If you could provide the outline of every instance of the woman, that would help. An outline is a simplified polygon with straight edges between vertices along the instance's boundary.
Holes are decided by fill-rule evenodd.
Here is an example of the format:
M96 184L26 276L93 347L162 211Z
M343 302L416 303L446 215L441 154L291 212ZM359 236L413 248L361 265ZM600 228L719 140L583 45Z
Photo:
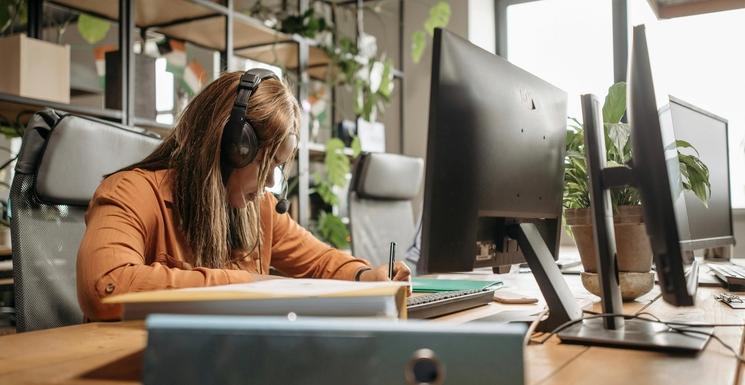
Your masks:
M238 72L223 74L197 95L185 109L173 131L153 153L143 160L105 178L91 200L86 217L86 229L77 258L77 287L79 303L86 317L92 320L112 320L121 318L121 305L101 304L102 299L111 295L137 291L230 284L266 279L270 266L291 277L310 277L368 281L387 280L387 265L372 269L367 261L351 257L320 242L286 215L275 211L276 199L264 189L274 184L273 171L291 160L297 147L300 113L296 100L284 83L260 70L251 70L245 74ZM246 155L243 147L237 153L234 140L243 141L244 128L236 137L235 129L226 129L232 109L239 116L230 118L231 127L243 117L252 127L259 144L253 146L255 156L238 165L231 157ZM410 272L404 263L396 262L394 280L408 280ZM247 86L247 78L260 74L258 85Z

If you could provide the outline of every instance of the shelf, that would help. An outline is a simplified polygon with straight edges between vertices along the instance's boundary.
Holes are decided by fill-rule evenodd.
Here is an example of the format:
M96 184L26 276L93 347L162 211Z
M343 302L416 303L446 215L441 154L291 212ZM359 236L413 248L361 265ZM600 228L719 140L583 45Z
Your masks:
M162 28L155 28L156 31L170 37L190 42L203 47L223 51L225 47L225 25L226 21L223 15L204 19L181 23ZM242 17L236 17L234 21L233 34L234 38L233 46L238 48L271 44L281 42L293 41L293 37L274 30L256 22L251 22Z
M158 134L161 138L165 138L173 129L174 125L161 123L151 119L139 118L135 117L134 120L134 126L138 128L145 129L151 132Z
M339 5L343 6L348 5L356 5L358 1L354 0L321 0L323 3ZM363 0L363 3L371 2L376 0Z
M19 96L0 92L0 114L11 120L19 113L26 110L38 111L47 107L71 113L96 117L110 120L121 121L122 115L121 111L109 109L102 109L84 106L79 106L56 102Z
M169 0L165 1L161 0L135 0L135 24L139 27L150 27L191 19L213 15L216 16L221 14L215 10L195 2L186 0ZM113 21L118 20L119 4L119 0L50 0L50 2L68 8L105 18Z
M312 78L316 79L323 80L327 79L328 73L328 65L331 61L329 57L325 63L314 64L311 60L308 69L308 73ZM397 69L392 69L394 79L404 79L404 73ZM326 56L325 52L322 53Z
M314 159L321 159L325 156L326 150L326 145L319 143L314 143L310 142L308 145L309 156ZM351 158L353 157L353 152L351 148L345 147L343 151L344 154Z
M135 0L134 8L135 18L135 25L140 28L152 29L170 37L190 42L203 47L218 50L225 50L225 16L230 12L226 7L209 1L185 0ZM260 21L238 13L234 13L234 47L240 47L261 44L269 44L277 41L292 40L292 36L283 34L263 25ZM52 3L69 8L103 17L113 21L118 20L118 0L53 0Z
M140 28L150 29L169 37L186 41L205 48L221 51L225 49L225 16L231 12L225 6L206 0L135 0L134 10L135 16L135 25ZM298 35L288 35L268 27L259 20L234 11L233 40L234 53L239 56L269 64L273 64L290 69L296 69L298 65L296 43L305 42L310 46L310 65L317 66L327 64L330 60L323 50L315 46L315 42ZM114 21L118 20L118 0L54 0L50 2L61 6L96 15Z
M298 67L298 46L293 42L280 43L250 48L240 49L235 50L235 55L245 58L264 63L282 66L288 70L296 70ZM309 48L308 67L308 72L311 77L322 80L325 79L326 67L332 62L324 50L318 47L312 46Z
M120 123L122 115L121 111L109 109L98 109L93 107L79 106L49 101L18 96L5 93L0 93L0 115L12 120L18 114L23 111L32 111L36 112L48 107L57 110L70 113L100 118L113 121L115 123ZM144 128L155 132L162 136L168 133L172 129L172 125L160 123L153 120L141 118L135 118L134 123L136 127ZM24 125L28 119L24 119ZM0 256L2 252L2 248L0 248ZM31 117L30 113L27 117Z

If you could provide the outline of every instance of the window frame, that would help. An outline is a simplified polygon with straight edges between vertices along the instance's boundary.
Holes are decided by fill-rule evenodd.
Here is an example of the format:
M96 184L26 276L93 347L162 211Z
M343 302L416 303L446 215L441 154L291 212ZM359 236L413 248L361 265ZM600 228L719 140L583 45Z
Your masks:
M630 28L628 20L628 7L627 0L612 0L613 55L614 81L617 82L626 80L628 60L628 53L629 49L628 42ZM498 55L507 58L508 56L508 32L507 9L509 6L526 3L534 2L543 0L494 0L496 44L495 51Z

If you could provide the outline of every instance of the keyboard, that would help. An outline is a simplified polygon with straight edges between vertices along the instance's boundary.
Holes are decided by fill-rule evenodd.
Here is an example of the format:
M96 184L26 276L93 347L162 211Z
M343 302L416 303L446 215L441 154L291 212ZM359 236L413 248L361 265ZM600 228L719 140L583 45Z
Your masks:
M707 265L713 274L718 278L725 283L729 291L740 291L745 290L745 267L739 265L727 263L721 264L709 263Z
M494 291L489 289L484 290L474 289L469 290L440 292L417 296L408 298L407 303L408 318L414 318L419 319L432 318L472 308L490 303L493 299Z

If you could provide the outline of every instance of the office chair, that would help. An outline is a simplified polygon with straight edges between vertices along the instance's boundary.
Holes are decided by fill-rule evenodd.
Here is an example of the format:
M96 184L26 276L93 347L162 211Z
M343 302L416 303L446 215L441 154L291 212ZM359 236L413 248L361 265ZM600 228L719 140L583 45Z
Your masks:
M392 241L397 242L397 259L401 261L406 250L413 243L416 230L412 201L420 190L423 174L423 159L395 154L381 153L366 153L361 155L355 166L349 192L349 212L353 255L366 259L376 266L388 262L389 246Z
M13 253L13 269L17 323L16 328L20 332L61 326L83 322L83 316L78 304L76 290L76 256L85 228L84 215L91 197L105 175L142 159L154 150L160 141L155 134L142 132L102 120L68 114L48 109L35 114L28 123L16 166L10 194L11 208L11 238Z

